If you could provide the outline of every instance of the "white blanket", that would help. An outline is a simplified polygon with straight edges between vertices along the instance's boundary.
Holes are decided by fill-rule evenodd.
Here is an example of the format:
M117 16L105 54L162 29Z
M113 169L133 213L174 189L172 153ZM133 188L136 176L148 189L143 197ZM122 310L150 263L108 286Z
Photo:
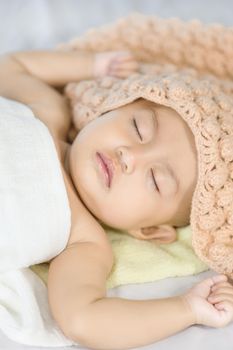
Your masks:
M59 346L72 344L63 335L57 327L49 311L46 288L38 277L30 270L27 266L47 261L61 252L67 244L71 225L69 203L55 146L47 127L39 120L35 118L31 110L22 104L0 97L0 329L11 339L21 343L42 346Z

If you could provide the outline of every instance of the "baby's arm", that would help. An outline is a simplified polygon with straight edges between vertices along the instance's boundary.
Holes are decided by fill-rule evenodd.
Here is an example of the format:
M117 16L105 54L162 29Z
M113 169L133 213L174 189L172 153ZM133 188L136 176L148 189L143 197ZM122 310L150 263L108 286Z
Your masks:
M107 241L105 232L100 229L92 237L98 237L98 240L75 243L71 245L52 261L49 269L48 286L50 306L55 319L66 336L87 347L104 350L133 348L149 344L169 336L186 328L194 323L194 317L189 306L184 299L178 296L159 300L130 300L113 297L106 298L106 279L112 267L113 259L111 247Z
M200 282L182 295L162 299L140 300L131 300L114 297L106 297L106 280L113 266L114 258L111 246L104 230L92 217L85 216L80 207L80 219L84 217L85 221L81 220L80 227L75 229L75 234L71 237L76 237L61 254L53 259L50 265L48 280L48 289L49 301L52 313L59 326L67 337L84 346L95 349L122 349L138 347L152 343L174 334L194 324L204 325L217 328L225 326L233 321L233 286L227 281L227 277L223 275L216 275Z
M131 54L126 52L111 52L96 54L73 51L64 52L48 51L33 51L31 52L18 52L0 57L0 95L23 103L29 106L33 111L36 117L46 124L53 136L59 139L66 140L71 121L70 110L65 97L52 87L61 87L69 82L101 76L108 74L119 76L126 76L135 71L137 65Z
M96 53L77 51L28 51L24 52L17 52L11 55L29 74L46 83L57 88L63 86L69 82L101 77L107 75L111 75L121 77L125 77L134 72L138 69L138 64L132 55L129 51L113 51Z

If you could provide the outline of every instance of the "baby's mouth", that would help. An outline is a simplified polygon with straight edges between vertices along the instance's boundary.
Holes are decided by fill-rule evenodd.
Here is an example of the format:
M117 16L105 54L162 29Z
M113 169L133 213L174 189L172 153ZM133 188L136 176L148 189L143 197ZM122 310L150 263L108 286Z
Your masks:
M114 171L113 164L111 160L102 153L98 152L96 152L97 161L104 176L106 186L109 188L111 187L112 180Z

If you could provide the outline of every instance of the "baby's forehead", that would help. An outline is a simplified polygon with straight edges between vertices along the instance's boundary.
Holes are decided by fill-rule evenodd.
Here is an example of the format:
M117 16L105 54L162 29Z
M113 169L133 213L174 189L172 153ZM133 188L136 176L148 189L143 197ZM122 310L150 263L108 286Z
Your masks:
M182 119L183 121L183 119L179 113L174 109L168 106L160 104L148 99L143 98L139 98L127 104L125 107L135 108L136 110L141 109L150 109L152 108L162 113L166 112L166 114L173 115Z

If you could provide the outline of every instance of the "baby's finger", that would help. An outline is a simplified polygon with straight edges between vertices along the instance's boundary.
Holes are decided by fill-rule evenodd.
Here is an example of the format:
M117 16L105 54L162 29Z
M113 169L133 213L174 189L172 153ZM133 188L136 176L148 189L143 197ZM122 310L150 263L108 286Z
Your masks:
M219 289L220 288L225 287L229 287L233 289L233 286L228 282L221 282L217 283L211 287L211 291L214 291Z
M198 283L199 288L204 288L206 289L207 287L210 292L211 290L211 288L218 282L225 282L226 280L226 276L224 275L215 275L213 276L208 278Z
M135 71L127 70L122 70L120 71L109 73L109 75L114 76L120 78L126 78L133 74L135 74Z
M135 58L133 54L131 52L127 51L123 51L121 52L116 52L113 59L115 61L120 61L118 62L125 61L135 60Z
M130 55L126 56L117 56L112 59L112 62L120 63L127 62L136 61L134 56Z
M140 68L136 65L130 65L132 66L124 67L123 66L121 67L111 69L110 67L109 71L109 75L120 76L123 74L123 75L127 74L131 74L137 72L138 72L138 68Z
M229 293L219 293L221 294L213 295L212 295L208 297L208 301L213 304L226 300L233 303L233 294Z
M128 70L126 69L135 70L139 68L139 64L135 61L130 61L132 62L120 62L116 63L116 62L111 64L109 68L111 70L119 70L123 69Z
M222 301L220 302L215 304L214 307L218 309L219 310L232 310L233 312L233 303L226 301Z
M213 295L224 294L222 293L232 294L233 296L233 288L230 286L222 286L224 287L219 287L219 288L213 291L212 291L210 295L212 296Z
M211 277L211 278L214 283L215 284L221 282L226 282L227 280L227 276L223 274L218 274L220 275L215 275Z

